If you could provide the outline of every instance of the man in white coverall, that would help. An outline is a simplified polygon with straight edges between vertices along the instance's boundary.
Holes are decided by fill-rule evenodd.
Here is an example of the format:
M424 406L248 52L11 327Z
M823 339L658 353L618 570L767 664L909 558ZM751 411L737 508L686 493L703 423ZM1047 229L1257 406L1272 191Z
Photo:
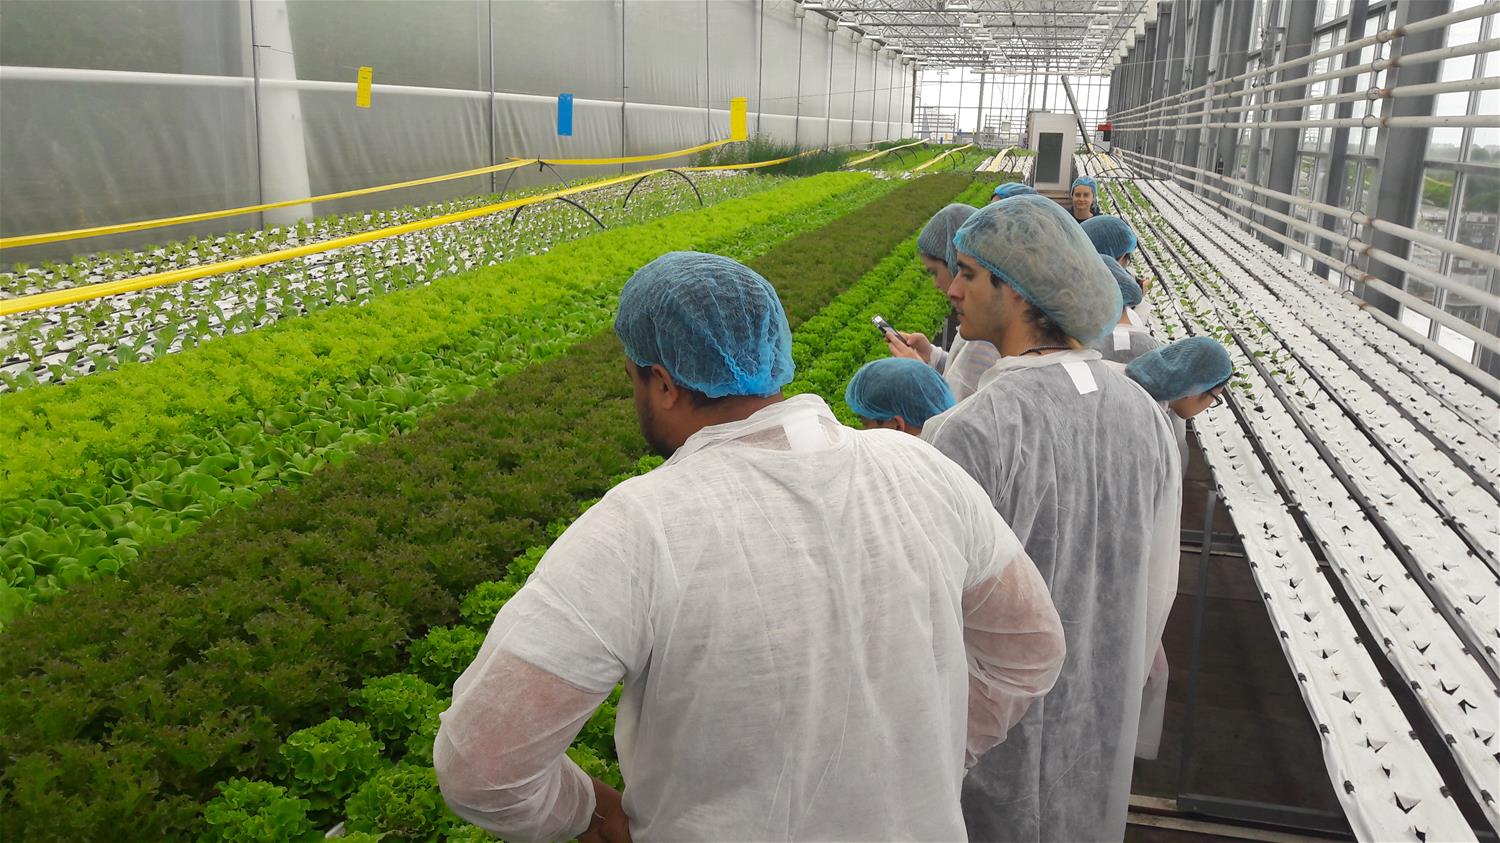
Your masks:
M1051 688L1064 655L1062 630L1039 573L978 484L920 439L889 430L856 431L841 426L817 395L780 396L793 374L788 324L774 289L754 271L723 257L681 252L663 256L636 273L623 290L614 327L624 346L642 432L667 463L614 488L555 542L523 589L499 613L476 660L458 679L433 754L444 798L455 812L513 843L534 840L962 840L966 834L958 798L965 768L1002 739L1031 702ZM626 787L622 795L578 769L563 753L587 718L623 680L615 737Z
M956 235L960 272L950 294L965 338L993 342L1003 357L985 374L975 395L925 424L922 437L963 466L983 487L1045 577L1066 631L1068 656L1055 687L967 775L963 791L964 814L971 841L1117 841L1123 838L1144 681L1176 590L1181 479L1178 453L1165 415L1147 393L1087 347L1107 334L1121 316L1121 291L1079 225L1053 201L1025 195L992 204L971 217Z

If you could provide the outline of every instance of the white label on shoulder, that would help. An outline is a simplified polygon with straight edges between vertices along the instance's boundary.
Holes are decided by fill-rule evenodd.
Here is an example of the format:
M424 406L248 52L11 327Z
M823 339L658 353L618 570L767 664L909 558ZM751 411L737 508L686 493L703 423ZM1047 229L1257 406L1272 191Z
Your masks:
M1123 327L1116 327L1113 332L1113 350L1118 351L1125 351L1130 349L1131 342L1128 330Z
M1074 361L1061 364L1072 379L1080 395L1085 395L1095 392L1098 388L1089 366L1085 362Z

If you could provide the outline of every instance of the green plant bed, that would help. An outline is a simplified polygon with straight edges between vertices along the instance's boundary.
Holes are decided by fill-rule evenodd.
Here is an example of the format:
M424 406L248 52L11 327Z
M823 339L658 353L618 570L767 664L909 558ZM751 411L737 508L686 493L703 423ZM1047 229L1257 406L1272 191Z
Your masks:
M236 776L260 777L277 764L282 735L348 710L348 694L366 678L390 674L404 664L408 642L459 618L460 597L477 583L501 577L505 561L546 539L546 524L576 512L577 501L602 494L612 478L633 469L643 452L617 340L606 330L553 358L533 365L427 416L407 434L361 448L351 459L311 475L299 489L275 491L247 509L225 509L190 535L141 554L129 579L84 584L66 602L42 607L12 624L0 656L0 751L8 761L0 810L0 835L10 839L175 839L201 829L200 806L218 782ZM750 263L777 286L794 327L858 280L971 181L967 175L940 175L913 180L846 216L783 243Z
M448 704L446 689L474 658L497 612L522 587L547 548L539 544L511 562L503 579L480 583L462 600L460 624L435 628L411 646L410 671L369 680L351 699L365 713L368 727L355 727L338 717L291 735L280 750L283 757L307 758L309 746L325 750L324 757L352 761L335 766L340 772L356 767L365 780L382 781L388 774L352 760L366 758L371 734L385 740L386 761L409 770L405 777L435 793L435 782L414 772L417 766L430 767L438 715ZM916 256L915 236L907 239L856 282L796 329L792 343L799 376L787 389L788 395L814 390L828 400L838 416L853 424L856 420L842 401L844 385L862 363L887 356L885 344L868 320L875 313L891 314L908 329L930 331L937 327L949 308L945 297L936 291ZM588 772L619 787L622 783L613 740L619 689L590 717L568 754ZM351 800L343 812L316 811L317 794L328 787L327 761L305 772L301 766L286 769L263 789L284 785L289 792L309 797L304 810L326 826L346 816L353 828L359 815L369 813L359 799ZM422 822L449 835L475 830L430 799ZM234 781L219 784L220 794L205 807L205 817L221 816L244 784ZM410 816L388 822L359 820L368 831L400 833L400 826L413 820ZM955 200L976 203L988 198L984 184L973 184ZM646 472L662 461L654 457L641 460L636 473ZM325 735L349 736L341 743L330 747ZM563 523L549 525L548 536L560 534ZM253 827L263 820L257 816L242 820ZM344 783L343 790L350 793L360 782ZM579 505L580 513L594 503L590 499Z
M746 143L738 143L703 151L696 156L693 163L700 167L735 165L791 158L795 159L781 164L755 170L755 172L771 175L805 176L837 170L844 165L850 153L842 150L815 150L776 141L765 135L753 135Z
M579 244L578 249L543 260L530 261L531 275L511 278L515 298L544 300L495 314L464 340L404 353L336 380L331 378L277 403L259 404L252 419L227 419L219 427L202 429L202 421L177 418L166 408L156 418L192 427L168 441L108 460L103 476L84 474L0 505L0 605L0 625L20 615L34 602L47 602L72 584L120 573L143 549L183 536L221 509L246 506L274 488L297 485L321 466L347 459L355 448L410 428L421 417L529 364L555 356L608 324L616 295L633 266L611 270L610 259ZM716 222L684 214L668 229L687 239L701 233L706 241L689 244L748 260L807 227L815 227L894 188L871 179L849 181L843 176L821 179L794 202L767 200L782 212L768 218L766 208L739 208L749 227L731 226L711 237ZM61 424L34 435L31 445L71 442ZM642 249L659 240L649 240L636 246L640 264L650 259ZM579 262L589 266L571 279L563 279ZM150 436L149 417L141 420L142 438ZM176 357L152 365L173 367ZM236 406L225 401L219 408L229 413Z

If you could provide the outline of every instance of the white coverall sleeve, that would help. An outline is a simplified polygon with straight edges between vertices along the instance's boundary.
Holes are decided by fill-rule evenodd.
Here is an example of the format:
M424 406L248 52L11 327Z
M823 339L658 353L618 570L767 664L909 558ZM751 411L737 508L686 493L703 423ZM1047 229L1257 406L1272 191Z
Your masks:
M478 659L460 681L452 706L441 715L442 722L434 747L434 764L443 798L455 814L512 843L569 840L587 830L596 804L591 778L564 754L588 718L607 695L581 690L497 647Z
M970 769L986 751L1001 743L1012 726L1021 719L1034 700L1049 692L1058 678L1066 650L1063 628L1045 581L1011 529L993 508L982 488L966 475L960 479L967 523L975 526L969 542L970 576L962 596L965 644L969 663L968 721L965 764Z
M443 715L434 750L434 764L444 799L455 813L512 843L571 839L586 829L595 804L591 779L564 754L588 718L619 681L649 653L643 593L636 561L642 548L617 502L606 499L587 511L549 550L528 582L500 611L475 661L455 683L453 703Z
M944 374L946 364L950 356L947 350L934 344L931 350L931 357L927 362L938 374Z
M1057 680L1065 654L1064 630L1045 583L1029 556L1020 550L1002 574L963 593L964 635L970 663L966 768L972 767L985 752L1002 742L1011 727L1028 711L1032 701L1046 694Z

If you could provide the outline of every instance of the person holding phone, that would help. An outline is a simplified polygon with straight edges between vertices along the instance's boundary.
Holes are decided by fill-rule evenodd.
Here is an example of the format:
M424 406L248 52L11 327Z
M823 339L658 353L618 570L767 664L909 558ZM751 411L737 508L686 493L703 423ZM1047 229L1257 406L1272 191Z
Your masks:
M884 333L891 356L918 360L934 368L948 384L955 401L961 401L975 392L981 375L999 360L999 354L991 343L964 339L954 329L947 349L935 344L921 332L902 333L892 329ZM945 207L932 217L919 234L917 243L918 255L937 289L946 295L957 269L953 238L958 229L977 209L968 205L955 203Z
M667 462L610 490L555 541L523 588L499 611L475 660L457 681L434 746L434 766L444 798L456 813L512 843L541 840L961 840L966 836L959 798L963 775L1051 685L1064 659L1063 630L1039 573L977 482L926 444L893 430L850 430L817 394L781 395L794 374L790 328L774 288L753 270L725 257L674 251L643 267L624 285L614 325L643 438ZM583 772L564 752L599 705L623 681L614 731L625 787L619 792Z

